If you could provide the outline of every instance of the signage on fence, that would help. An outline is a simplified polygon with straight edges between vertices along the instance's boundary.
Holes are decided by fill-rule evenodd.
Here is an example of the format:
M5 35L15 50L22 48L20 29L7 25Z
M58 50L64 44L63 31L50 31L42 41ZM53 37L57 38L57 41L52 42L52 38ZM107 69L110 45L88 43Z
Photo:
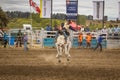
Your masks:
M54 38L44 38L43 43L44 46L47 47L54 47L55 45L55 43Z

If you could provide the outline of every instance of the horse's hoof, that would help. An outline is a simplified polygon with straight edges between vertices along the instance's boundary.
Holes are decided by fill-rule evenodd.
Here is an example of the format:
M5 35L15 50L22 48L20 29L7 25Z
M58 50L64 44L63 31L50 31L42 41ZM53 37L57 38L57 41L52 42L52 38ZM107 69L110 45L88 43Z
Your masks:
M59 63L61 63L61 60L58 60Z
M67 61L70 61L68 58Z

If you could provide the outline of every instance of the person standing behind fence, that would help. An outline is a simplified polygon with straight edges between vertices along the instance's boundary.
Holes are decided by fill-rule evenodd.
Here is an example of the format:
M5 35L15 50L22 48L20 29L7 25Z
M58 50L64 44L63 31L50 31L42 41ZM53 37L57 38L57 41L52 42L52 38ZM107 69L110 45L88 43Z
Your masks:
M114 33L119 33L119 29L118 25L114 25Z
M52 27L49 25L46 26L46 31L52 31Z
M100 51L102 51L102 42L103 38L102 35L99 35L97 42L97 46L94 48L94 52L98 47L100 47Z
M28 42L28 38L27 33L24 33L23 41L24 43L24 51L28 51L27 42Z
M114 25L114 39L119 39L119 29L118 25Z
M54 25L53 31L58 31L58 26L56 25Z
M113 25L109 25L109 27L107 31L108 34L112 34L110 36L112 35L113 31Z
M52 27L49 25L46 26L46 31L52 31ZM47 32L48 35L52 33L48 32ZM46 36L49 37L51 36Z
M92 35L89 33L87 33L86 40L87 45L85 46L88 48L92 47L91 46Z
M6 48L8 42L7 37L7 35L5 31L4 33L4 38L3 36L4 44L4 48Z
M84 28L85 33L86 32L90 32L90 29L88 25Z
M85 30L84 25L81 25L81 32L84 32Z
M78 38L79 48L83 47L82 46L83 36L82 32L80 32Z
M22 46L22 35L21 30L19 30L17 36L16 43L16 47L20 46L21 48Z

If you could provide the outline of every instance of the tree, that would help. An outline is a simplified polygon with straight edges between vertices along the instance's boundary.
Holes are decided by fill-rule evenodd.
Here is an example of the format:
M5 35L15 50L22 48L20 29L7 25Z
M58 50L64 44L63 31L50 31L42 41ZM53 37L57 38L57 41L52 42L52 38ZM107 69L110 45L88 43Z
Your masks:
M0 26L1 28L6 27L8 23L8 19L6 14L2 9L0 6Z
M86 16L84 15L78 15L78 18L77 23L80 24L85 25L86 23Z

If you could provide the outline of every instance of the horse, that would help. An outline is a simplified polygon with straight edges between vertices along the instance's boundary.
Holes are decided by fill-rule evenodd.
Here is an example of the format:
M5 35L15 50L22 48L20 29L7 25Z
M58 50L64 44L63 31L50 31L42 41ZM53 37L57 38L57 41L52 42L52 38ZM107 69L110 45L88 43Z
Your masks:
M76 31L78 30L74 29L72 25L68 24L67 20L66 22L65 20L63 27L65 30L65 32L67 36L67 41L65 41L65 36L62 34L59 35L57 39L57 42L55 44L57 49L57 53L56 57L58 58L59 62L61 62L60 58L62 55L62 53L65 53L66 57L67 57L67 61L69 61L70 56L71 57L69 53L69 52L71 48L70 34L69 32L71 31L69 30Z
M67 60L68 62L70 57L71 57L69 52L71 47L71 42L69 37L67 37L67 41L65 43L65 39L64 35L59 35L55 44L57 49L57 53L56 58L58 58L58 62L61 62L60 57L62 57L62 55L64 52L67 58Z

